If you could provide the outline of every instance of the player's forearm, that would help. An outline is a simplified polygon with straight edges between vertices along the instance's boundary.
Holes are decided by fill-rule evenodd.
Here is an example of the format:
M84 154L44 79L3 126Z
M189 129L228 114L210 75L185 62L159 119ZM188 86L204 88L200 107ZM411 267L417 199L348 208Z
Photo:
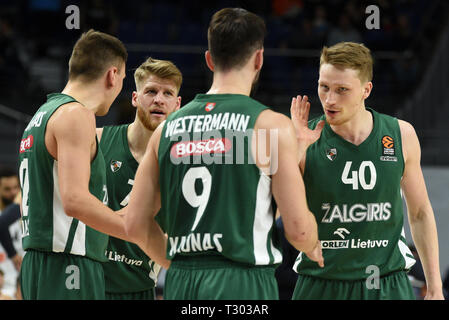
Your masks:
M170 260L166 259L167 237L158 224L154 219L149 219L151 220L148 226L148 229L146 233L145 241L138 243L142 250L153 260L164 268L168 269L170 265Z
M410 217L410 225L412 237L418 252L423 268L426 280L428 291L441 291L442 285L439 263L439 254L437 230L433 212L430 208L425 211L422 211Z
M104 204L90 193L80 194L74 193L72 196L63 198L63 203L66 214L81 221L90 227L98 231L124 240L129 241L125 228L124 217L118 214Z
M299 251L308 252L314 249L317 243L318 239L317 224L314 216L310 211L301 224L301 230L299 231L296 230L291 232L286 230L290 230L292 226L284 226L286 239Z

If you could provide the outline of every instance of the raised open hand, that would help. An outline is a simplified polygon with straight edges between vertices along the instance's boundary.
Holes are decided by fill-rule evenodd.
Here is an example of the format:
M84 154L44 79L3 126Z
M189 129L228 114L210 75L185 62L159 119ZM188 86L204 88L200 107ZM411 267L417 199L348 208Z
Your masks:
M300 148L306 148L315 142L320 136L325 123L323 120L319 122L314 130L308 129L308 122L310 107L310 103L307 96L305 94L302 98L299 94L297 97L293 97L292 100L290 112L291 112L291 118L294 125L296 131L296 135Z

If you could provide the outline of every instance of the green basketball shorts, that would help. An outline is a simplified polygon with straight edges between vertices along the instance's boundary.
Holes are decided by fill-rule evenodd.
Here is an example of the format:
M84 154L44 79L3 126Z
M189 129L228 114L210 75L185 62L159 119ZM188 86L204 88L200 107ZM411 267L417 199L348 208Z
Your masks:
M84 300L105 299L105 289L103 268L101 263L85 257L61 253L44 252L29 250L25 255L21 266L20 279L22 293L24 300Z
M154 288L147 290L138 292L124 293L116 293L106 292L106 300L155 300L155 289Z
M166 273L164 292L164 299L169 300L279 300L277 283L275 277L275 266L257 266L238 263L225 258L221 256L215 256L202 255L195 257L187 257L179 256L175 257Z
M416 300L415 296L406 272L400 271L379 278L378 283L369 283L365 280L354 281L332 280L325 279L303 275L299 275L293 295L291 300Z

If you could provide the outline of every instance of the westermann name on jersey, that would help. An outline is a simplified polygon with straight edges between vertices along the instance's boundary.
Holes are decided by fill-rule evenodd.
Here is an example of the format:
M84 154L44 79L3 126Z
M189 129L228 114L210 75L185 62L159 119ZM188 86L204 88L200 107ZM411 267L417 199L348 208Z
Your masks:
M385 221L389 220L391 216L391 212L390 210L392 206L390 202L382 202L380 203L356 204L350 205L346 204L338 205L332 205L329 203L323 203L321 208L325 213L321 221L323 223L328 223L339 222L344 223L369 221Z

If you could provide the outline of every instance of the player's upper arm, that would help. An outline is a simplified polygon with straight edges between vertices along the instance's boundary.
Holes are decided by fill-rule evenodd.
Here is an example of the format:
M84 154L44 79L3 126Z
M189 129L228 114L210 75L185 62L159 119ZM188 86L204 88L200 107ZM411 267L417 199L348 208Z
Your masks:
M290 119L284 115L270 111L264 111L260 115L256 123L255 130L265 129L270 131L270 138L276 137L269 140L270 160L270 170L272 181L272 191L284 223L284 228L287 239L299 250L305 250L316 243L316 224L313 216L309 210L307 204L303 180L299 170L298 161L298 149L295 130ZM261 147L259 143L256 144Z
M411 124L407 122L402 120L398 120L402 138L402 148L404 160L405 164L410 163L419 165L421 156L421 151L419 141L415 130Z
M71 215L72 206L76 207L79 197L84 197L89 192L90 166L91 158L96 153L95 140L95 114L78 103L71 103L58 109L50 119L48 124L56 142L56 153L60 192L62 201L67 214Z
M297 156L297 144L295 136L295 131L291 120L285 115L269 110L264 110L258 117L254 128L254 132L252 138L252 155L255 160L257 166L267 175L271 175L277 171L279 167L279 161L283 160L279 155L280 148L282 144L282 152L287 151L290 157L290 150L296 153L296 164L298 164L299 160Z
M416 133L412 125L405 121L399 120L399 124L402 138L402 147L405 167L401 183L401 185L407 204L409 215L412 219L421 213L426 211L430 204L420 163L421 159L421 151L419 141Z

